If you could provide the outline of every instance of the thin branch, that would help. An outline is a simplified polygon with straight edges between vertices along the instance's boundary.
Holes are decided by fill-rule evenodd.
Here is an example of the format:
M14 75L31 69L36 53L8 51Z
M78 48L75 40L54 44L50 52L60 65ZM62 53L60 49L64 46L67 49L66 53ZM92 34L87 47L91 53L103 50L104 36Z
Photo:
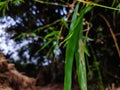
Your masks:
M61 19L59 19L57 20L52 23L46 25L38 28L33 31L36 32L42 30L51 26L61 21Z
M84 43L86 43L87 39L90 29L92 26L93 25L84 19L83 24L83 25L87 25L87 28L84 30L82 31L87 33L85 35Z
M91 1L80 0L76 0L83 3L84 4L95 6L96 6L108 9L115 10L120 10L120 9L107 6L95 3Z
M51 5L58 6L66 7L70 7L69 3L68 5L67 3L66 5L54 2L50 2L38 0L35 0L35 1L40 3L43 4Z
M117 42L117 40L114 33L112 28L111 28L110 24L106 18L104 17L106 16L104 16L100 14L98 15L104 20L108 27L110 32L115 44L117 51L119 55L120 58L120 50L119 46Z

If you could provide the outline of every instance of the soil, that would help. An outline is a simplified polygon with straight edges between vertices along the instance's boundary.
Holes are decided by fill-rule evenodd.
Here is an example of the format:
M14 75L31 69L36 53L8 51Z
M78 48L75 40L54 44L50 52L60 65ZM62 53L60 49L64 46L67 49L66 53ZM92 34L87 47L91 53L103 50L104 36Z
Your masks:
M16 69L14 65L15 64L8 63L8 61L0 51L0 90L63 90L63 83L52 83L45 85L45 81L44 83L43 80L40 80L43 78L43 74L42 77L40 74L39 77L41 78L31 78L27 76L26 76L18 71ZM114 83L110 86L112 87L108 86L105 90L120 90L120 88L116 88ZM80 90L77 85L73 85L72 90Z
M45 86L38 86L37 85L36 90L63 90L63 84L49 84ZM76 85L72 87L72 90L81 90L77 87L79 86L76 86Z

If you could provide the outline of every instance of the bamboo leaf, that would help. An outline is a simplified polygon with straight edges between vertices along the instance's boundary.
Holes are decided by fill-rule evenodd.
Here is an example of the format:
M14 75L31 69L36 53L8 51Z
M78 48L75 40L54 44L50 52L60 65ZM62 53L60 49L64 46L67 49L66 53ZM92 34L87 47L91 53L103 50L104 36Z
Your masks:
M67 37L67 43L66 41L67 46L66 47L65 66L65 77L64 86L64 90L71 90L71 85L72 81L71 83L72 71L72 67L74 56L75 55L76 59L75 57L77 64L76 62L77 72L79 85L81 90L87 90L86 72L85 60L84 56L84 52L88 53L86 49L85 51L83 50L87 48L85 47L84 46L82 42L80 42L80 45L79 42L80 41L82 41L84 36L83 35L83 18L85 13L89 10L91 9L89 8L91 7L87 6L85 7L84 7L81 9L79 13L81 15L78 17L74 18L74 14L72 18L73 22L71 22L72 26L71 25L70 31Z
M76 6L73 14L72 17L70 28L70 32L71 31L73 26L74 26L77 19L77 16L79 7L79 3L78 2Z
M76 49L77 50L79 38L80 30L83 30L82 24L83 26L82 21L83 23L83 15L85 14L81 14L81 16L77 19L75 20L77 20L74 25L75 26L71 27L72 32L73 30L73 34L71 34L71 36L68 41L66 48L66 52L65 61L66 59L65 64L65 77L64 86L64 90L71 90L71 85L72 81L71 83L72 79L71 81L72 73L72 66L75 53Z
M22 37L24 38L26 35L26 33L23 33L19 35L14 38L14 40L18 39Z
M66 42L67 44L67 42L71 37L73 33L73 31L72 31L74 26L76 23L78 11L79 7L79 3L78 2L75 8L74 13L73 13L71 22L70 26L70 30L68 31L70 31L66 38L65 38L64 42Z
M42 50L46 47L52 42L53 42L54 38L53 38L49 40L35 53L41 52L40 51Z
M85 59L84 54L84 47L83 49L84 45L84 44L82 40L80 40L79 43L79 49L77 53L76 51L76 63L77 69L78 79L79 85L81 90L87 90L87 86L86 73Z
M58 31L54 31L50 33L45 36L45 39L58 34Z
M1 3L0 1L0 6L2 6L6 5L6 1L2 1Z
M120 13L120 3L119 3L116 8L118 8L118 10L119 8L118 13Z

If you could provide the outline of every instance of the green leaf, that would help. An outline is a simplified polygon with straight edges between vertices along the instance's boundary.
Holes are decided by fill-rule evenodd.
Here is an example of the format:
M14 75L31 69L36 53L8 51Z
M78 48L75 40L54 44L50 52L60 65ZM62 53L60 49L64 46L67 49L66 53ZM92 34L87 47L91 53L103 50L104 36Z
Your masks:
M120 3L119 3L116 8L119 9L118 12L119 14L120 12Z
M70 27L70 32L69 33L63 42L66 42L67 44L67 42L71 37L73 33L73 31L72 31L74 26L75 26L77 18L78 11L79 7L79 3L78 2L75 8L74 13L73 13L71 22Z
M64 26L68 29L68 27L67 23L63 17L61 20L61 21Z
M51 37L51 36L55 36L58 35L58 31L54 31L50 33L45 36L45 39Z
M19 35L14 38L14 40L18 39L22 37L24 38L26 35L26 33L23 33Z
M39 52L45 48L52 42L53 42L55 38L53 38L51 39L46 42L45 43L36 53Z
M84 47L83 49L84 45L84 44L82 40L80 40L79 43L79 48L77 49L79 49L76 53L76 64L77 68L78 80L80 88L80 90L87 90L87 86L86 73L86 67L85 62L84 51Z
M72 16L72 18L70 28L70 32L72 30L73 26L74 26L77 19L77 16L79 7L79 3L78 2L75 8L74 12Z
M87 6L85 7L84 7L80 10L78 18L77 15L73 15L72 19L73 21L71 23L70 31L68 35L65 40L66 40L66 49L65 64L65 73L64 86L64 90L71 90L72 76L72 68L74 56L75 55L76 62L77 72L79 85L81 90L87 90L87 86L86 73L86 69L85 62L84 53L86 52L88 54L87 50L83 50L88 48L84 47L84 46L83 42L79 44L79 41L82 41L84 36L83 35L83 18L85 13L91 9L89 8L91 7ZM78 5L77 3L76 8L78 8L77 4Z
M75 53L78 47L78 43L79 39L80 31L83 30L83 18L84 12L82 15L81 13L81 17L80 15L78 19L75 20L77 21L73 23L74 25L75 26L71 27L72 34L70 34L71 36L67 42L66 50L66 54L65 59L66 60L65 63L65 77L64 86L64 90L71 90L71 85L72 81L71 83L72 79L71 81L72 73L72 66Z
M84 43L82 48L84 49L84 53L88 56L90 56L87 48L86 44Z
M0 7L3 6L5 6L7 2L5 1L0 1Z
M2 12L3 16L5 16L5 12L7 7L7 2L6 1L2 1L1 3L0 1L0 9Z

